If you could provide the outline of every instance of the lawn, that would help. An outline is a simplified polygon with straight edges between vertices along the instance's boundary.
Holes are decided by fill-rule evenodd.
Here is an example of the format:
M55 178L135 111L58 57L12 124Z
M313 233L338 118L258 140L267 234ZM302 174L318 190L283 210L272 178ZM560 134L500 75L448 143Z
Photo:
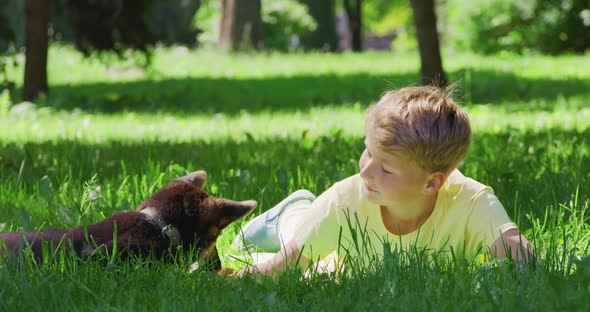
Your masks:
M187 171L203 169L210 173L206 188L213 195L241 200L255 199L260 203L255 214L269 208L292 191L304 187L318 194L335 182L358 171L357 159L363 148L363 110L386 90L420 82L417 53L317 54L252 54L222 55L209 51L192 51L182 48L158 48L148 69L138 68L132 61L86 59L69 47L55 45L50 50L48 67L51 96L37 101L37 106L0 97L0 231L15 231L90 224L119 211L133 209L156 189ZM590 178L590 60L587 56L481 56L447 51L443 56L450 79L457 82L457 97L473 120L473 145L460 170L465 174L492 186L511 216L534 245L540 257L539 265L519 271L508 263L467 264L457 263L443 267L433 267L409 256L408 260L393 256L374 268L336 279L321 275L305 279L296 272L287 272L274 279L225 280L210 273L187 274L187 264L168 265L154 261L84 263L71 259L57 259L40 267L25 259L18 267L0 260L0 310L241 310L347 310L383 308L389 310L583 310L590 304L590 228L588 221ZM240 225L235 224L226 230L218 242L224 265L238 268L244 265L233 259L230 244ZM10 70L10 74L20 87L22 67Z

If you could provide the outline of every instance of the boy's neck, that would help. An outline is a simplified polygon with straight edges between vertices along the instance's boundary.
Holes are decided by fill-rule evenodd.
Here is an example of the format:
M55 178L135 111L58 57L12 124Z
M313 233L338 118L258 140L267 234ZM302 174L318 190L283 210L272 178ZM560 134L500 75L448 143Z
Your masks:
M437 196L433 196L431 197L427 197L420 201L412 204L405 205L402 207L398 207L380 206L382 221L389 232L396 235L404 235L412 232L418 229L421 225L425 223L432 214L436 205Z

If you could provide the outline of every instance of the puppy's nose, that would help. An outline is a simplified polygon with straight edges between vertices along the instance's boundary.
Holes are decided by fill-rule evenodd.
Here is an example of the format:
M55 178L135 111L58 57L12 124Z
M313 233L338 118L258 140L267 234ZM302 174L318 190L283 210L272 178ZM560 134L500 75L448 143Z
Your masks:
M245 206L250 207L252 209L256 207L257 206L257 202L254 200L245 200L247 201L242 201L241 204Z

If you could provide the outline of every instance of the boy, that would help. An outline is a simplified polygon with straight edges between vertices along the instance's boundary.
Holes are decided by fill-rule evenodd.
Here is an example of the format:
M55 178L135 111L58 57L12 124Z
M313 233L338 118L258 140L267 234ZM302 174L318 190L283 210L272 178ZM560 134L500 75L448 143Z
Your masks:
M519 232L490 187L464 176L456 169L467 153L471 137L470 123L465 112L454 103L449 91L430 86L422 87L408 87L386 93L375 106L366 111L365 148L359 160L360 173L335 184L316 199L308 191L298 191L275 207L249 222L236 240L236 244L248 248L253 245L264 251L278 251L270 260L256 264L236 273L239 277L252 271L267 274L284 270L289 263L296 262L305 270L312 263L331 258L338 263L343 251L365 250L368 245L378 256L382 256L384 242L403 249L411 246L469 260L486 252L497 258L510 257L518 261L527 259L533 254L530 244ZM348 230L351 224L358 224L367 237L359 241L363 246L355 245L355 231Z

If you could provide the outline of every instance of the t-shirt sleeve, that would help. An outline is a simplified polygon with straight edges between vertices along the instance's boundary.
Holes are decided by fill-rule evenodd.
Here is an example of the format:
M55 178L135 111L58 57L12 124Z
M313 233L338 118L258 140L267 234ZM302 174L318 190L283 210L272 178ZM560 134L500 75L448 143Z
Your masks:
M466 257L472 257L478 254L486 252L499 237L505 232L510 229L517 228L516 224L511 221L504 208L491 189L487 189L476 195L473 201L473 210L466 227Z
M317 197L310 206L289 210L281 217L279 232L284 243L289 242L294 242L302 251L302 255L308 259L315 262L324 258L333 252L337 250L338 246L339 235L343 212L341 207L337 204L342 199L335 185Z

